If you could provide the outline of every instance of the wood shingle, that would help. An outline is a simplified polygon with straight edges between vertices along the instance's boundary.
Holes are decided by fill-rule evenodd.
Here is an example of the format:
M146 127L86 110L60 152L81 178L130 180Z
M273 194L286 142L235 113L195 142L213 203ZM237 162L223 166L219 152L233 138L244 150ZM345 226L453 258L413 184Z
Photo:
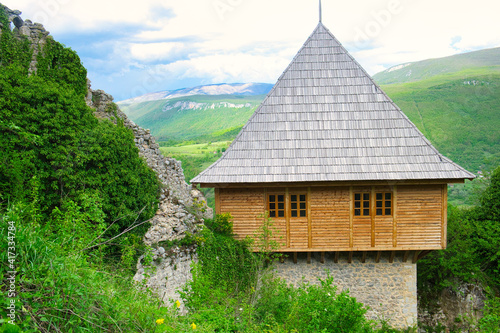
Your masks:
M268 95L221 158L190 182L197 184L349 181L396 180L454 180L473 179L474 175L441 155L327 29L324 25L320 22Z

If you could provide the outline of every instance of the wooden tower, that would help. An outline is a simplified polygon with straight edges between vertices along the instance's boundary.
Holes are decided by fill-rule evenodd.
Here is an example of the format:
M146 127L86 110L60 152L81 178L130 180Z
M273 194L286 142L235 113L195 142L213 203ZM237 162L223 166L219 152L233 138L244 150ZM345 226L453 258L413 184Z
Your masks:
M447 184L462 182L475 176L440 154L320 21L318 25L262 103L221 158L193 179L192 183L215 188L216 213L230 212L234 219L234 233L240 238L254 235L262 222L263 213L268 212L281 236L279 250L285 252L358 252L400 251L417 259L428 251L446 248Z

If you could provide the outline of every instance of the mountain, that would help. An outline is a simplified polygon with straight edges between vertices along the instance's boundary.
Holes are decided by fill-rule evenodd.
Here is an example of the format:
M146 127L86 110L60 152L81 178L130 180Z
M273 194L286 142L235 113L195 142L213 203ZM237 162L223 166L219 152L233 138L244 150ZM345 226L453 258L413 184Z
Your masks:
M119 105L128 105L138 103L183 97L197 95L224 95L245 96L264 95L268 93L272 87L272 84L258 83L237 83L231 84L223 83L221 84L216 84L192 87L193 88L184 88L171 91L165 91L150 93L118 102Z
M473 70L482 67L488 67L493 71L500 71L500 48L492 48L435 59L430 59L417 62L407 63L398 65L376 74L372 77L380 84L388 84L410 82L427 79L437 75L449 74L466 70Z
M183 140L225 132L244 125L255 109L261 102L272 87L272 84L256 83L249 83L245 84L224 84L201 86L170 91L166 91L148 94L117 103L130 119L144 127L149 128L155 136L161 140Z

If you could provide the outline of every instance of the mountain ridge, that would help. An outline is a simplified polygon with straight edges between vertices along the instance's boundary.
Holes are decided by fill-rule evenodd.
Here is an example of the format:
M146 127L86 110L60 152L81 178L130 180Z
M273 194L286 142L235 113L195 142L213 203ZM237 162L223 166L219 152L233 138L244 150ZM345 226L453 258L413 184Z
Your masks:
M251 83L224 83L182 88L174 90L168 90L146 94L117 102L118 105L128 105L136 103L140 103L161 100L166 100L191 96L202 95L211 95L209 96L220 95L247 96L251 96L267 94L271 89L273 85L265 83L257 83L253 82Z
M458 54L440 58L435 58L419 61L400 64L391 67L374 75L373 79L380 85L399 83L413 82L433 77L439 75L452 73L461 71L468 69L486 67L494 71L500 71L500 47L497 47Z

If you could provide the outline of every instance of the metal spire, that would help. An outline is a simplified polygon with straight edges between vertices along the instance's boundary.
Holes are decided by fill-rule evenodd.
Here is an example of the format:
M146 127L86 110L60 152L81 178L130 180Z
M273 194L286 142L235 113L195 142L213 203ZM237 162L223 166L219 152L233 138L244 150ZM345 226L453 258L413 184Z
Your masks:
M319 0L319 21L321 24L322 20L322 11L321 0Z

